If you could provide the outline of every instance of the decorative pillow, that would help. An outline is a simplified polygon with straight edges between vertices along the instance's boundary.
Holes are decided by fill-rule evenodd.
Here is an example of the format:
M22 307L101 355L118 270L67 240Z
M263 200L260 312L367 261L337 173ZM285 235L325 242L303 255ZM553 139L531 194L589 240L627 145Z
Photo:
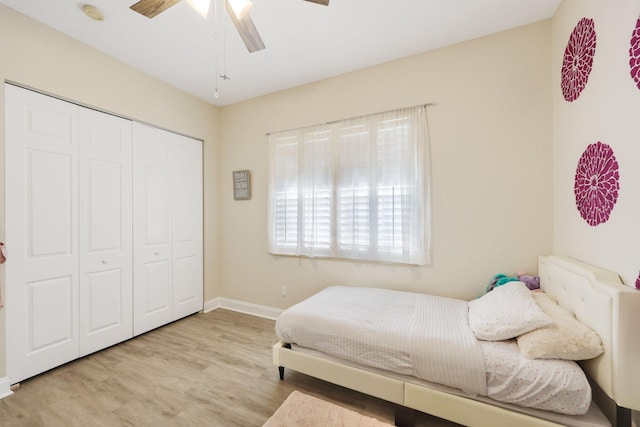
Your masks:
M599 335L594 331L576 319L570 312L556 304L549 296L543 293L534 293L533 297L536 302L553 322L552 324L521 335L516 339L521 353L525 356L532 359L550 359L583 360L596 357L604 352Z
M478 339L489 341L499 341L514 338L522 334L550 324L551 320L534 301L532 293L523 282L513 281L496 288L477 299L469 302L469 323L474 333Z

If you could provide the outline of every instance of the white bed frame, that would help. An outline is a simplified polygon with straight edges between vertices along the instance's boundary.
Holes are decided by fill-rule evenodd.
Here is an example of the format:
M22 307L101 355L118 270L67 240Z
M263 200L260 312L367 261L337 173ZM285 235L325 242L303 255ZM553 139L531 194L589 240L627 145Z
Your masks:
M638 364L640 356L640 292L622 283L616 274L570 258L557 256L539 257L539 271L542 289L562 306L573 312L578 319L598 332L602 339L605 353L597 358L582 363L583 368L615 406L615 413L608 414L613 424L619 427L631 427L632 410L640 411L640 370ZM389 401L397 404L396 425L412 425L413 409L471 427L552 426L571 425L571 416L547 417L544 411L524 411L514 410L485 398L478 400L467 396L449 392L441 387L433 387L417 381L360 366L354 366L313 353L297 351L285 343L279 342L273 346L273 363L279 367L281 380L286 368ZM602 415L596 407L596 413Z

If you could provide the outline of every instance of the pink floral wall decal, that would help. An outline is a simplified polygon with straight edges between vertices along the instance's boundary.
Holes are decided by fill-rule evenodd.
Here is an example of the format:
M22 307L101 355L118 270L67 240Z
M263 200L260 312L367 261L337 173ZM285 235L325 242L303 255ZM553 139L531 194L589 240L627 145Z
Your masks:
M637 279L636 278L635 285L636 289L640 290L640 273Z
M618 199L619 183L619 167L613 151L610 146L599 141L595 144L590 144L583 153L579 160L575 175L574 190L577 208L582 218L591 226L596 226L607 221Z
M629 50L629 54L630 58L629 63L631 76L639 89L640 89L640 17L637 22L630 41L631 46Z
M575 101L586 86L592 67L596 46L596 36L593 19L587 18L582 18L575 27L571 34L565 50L561 72L561 86L564 97L566 101L571 102Z

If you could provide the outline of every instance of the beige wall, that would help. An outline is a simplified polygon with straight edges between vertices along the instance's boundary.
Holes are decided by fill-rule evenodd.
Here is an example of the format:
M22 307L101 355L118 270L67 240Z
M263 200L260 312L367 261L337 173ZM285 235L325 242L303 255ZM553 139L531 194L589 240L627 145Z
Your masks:
M551 21L535 24L225 107L221 112L222 135L220 209L221 229L220 296L283 309L330 284L362 285L421 291L467 298L479 295L493 274L500 272L512 274L518 269L535 270L538 255L550 252L552 247L552 114L550 62ZM437 106L428 108L431 139L433 224L432 266L422 267L273 256L266 253L267 167L266 133L428 102L438 102ZM231 171L250 168L253 181L253 198L249 201L233 201ZM287 298L279 296L282 285L288 288Z
M13 81L52 94L200 139L204 140L204 206L205 300L217 297L216 276L219 255L217 229L218 155L218 109L192 96L186 94L122 63L23 16L0 4L0 81ZM0 309L0 377L4 376L5 366L5 311ZM0 155L4 156L4 87L0 84ZM0 240L4 240L4 169L0 173L0 189L2 204L0 211ZM0 280L4 296L4 269L0 267Z
M640 110L640 90L631 78L629 64L630 39L640 14L640 0L618 0L615 5L597 0L564 0L554 17L552 31L552 54L554 125L554 252L571 256L619 273L626 284L634 287L640 268L640 169L637 164L640 157L640 144L638 140L638 114ZM590 226L580 215L576 207L574 191L574 179L579 159L587 146L600 141L612 148L619 165L620 187L617 201L607 221L596 226ZM578 98L570 103L564 100L561 89L561 64L570 34L582 17L594 19L597 42L593 65L587 84ZM634 412L634 426L640 426L640 412Z

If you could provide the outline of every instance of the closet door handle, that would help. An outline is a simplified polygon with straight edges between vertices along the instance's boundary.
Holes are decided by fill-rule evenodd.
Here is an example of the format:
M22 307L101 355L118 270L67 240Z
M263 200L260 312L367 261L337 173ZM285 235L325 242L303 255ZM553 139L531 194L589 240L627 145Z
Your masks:
M102 260L102 264L107 264L108 262L108 260L104 259Z
M159 251L155 251L155 255L159 255L161 253Z

